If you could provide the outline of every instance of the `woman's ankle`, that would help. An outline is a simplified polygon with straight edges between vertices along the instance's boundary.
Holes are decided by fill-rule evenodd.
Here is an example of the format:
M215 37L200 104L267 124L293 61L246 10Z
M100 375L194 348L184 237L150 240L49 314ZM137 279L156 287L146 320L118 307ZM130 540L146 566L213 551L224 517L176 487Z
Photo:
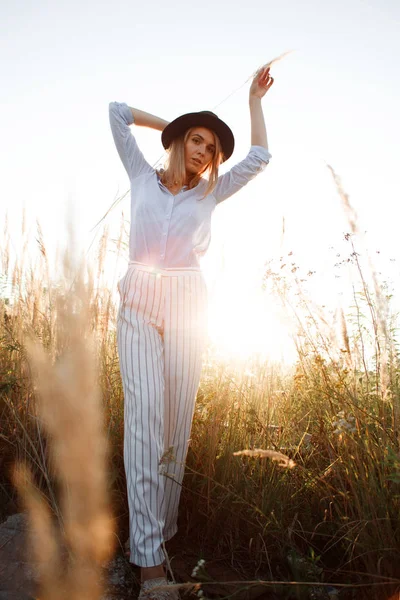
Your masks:
M166 575L164 564L163 564L152 567L141 567L141 581L142 583L147 580L156 578L161 577L165 577Z

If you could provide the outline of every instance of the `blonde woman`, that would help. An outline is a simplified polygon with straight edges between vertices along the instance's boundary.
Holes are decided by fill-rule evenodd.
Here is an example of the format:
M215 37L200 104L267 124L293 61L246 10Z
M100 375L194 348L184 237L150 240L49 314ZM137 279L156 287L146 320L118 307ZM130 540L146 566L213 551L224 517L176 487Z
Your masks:
M199 262L209 246L211 219L215 207L238 191L266 167L270 158L261 100L273 83L268 67L259 71L252 81L249 94L251 129L251 146L248 155L223 175L218 174L219 165L233 155L234 137L229 127L212 112L206 111L182 115L170 123L124 103L112 102L109 106L111 128L116 146L131 183L130 261L127 271L119 283L120 303L117 324L118 349L124 396L124 456L129 508L130 533L129 538L130 561L141 567L141 590L139 598L168 599L178 598L177 592L166 589L164 542L172 538L177 531L178 508L196 396L200 378L203 349L206 341L207 293ZM129 127L133 124L162 131L161 141L168 154L166 168L156 171L144 158Z

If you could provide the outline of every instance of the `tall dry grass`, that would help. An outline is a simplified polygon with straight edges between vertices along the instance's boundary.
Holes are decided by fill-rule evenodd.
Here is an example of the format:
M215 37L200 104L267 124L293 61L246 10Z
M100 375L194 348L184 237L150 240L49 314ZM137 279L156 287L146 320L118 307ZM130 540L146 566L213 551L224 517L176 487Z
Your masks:
M267 267L264 284L297 323L297 363L290 369L252 357L242 369L216 359L210 346L207 354L197 400L181 505L180 534L194 546L230 563L243 578L263 579L284 598L325 597L330 583L342 587L341 597L385 598L398 587L400 536L399 362L396 315L391 312L390 301L374 270L365 271L355 214L337 176L333 173L345 209L350 215L348 263L353 268L353 307L330 316L312 301L296 267L284 270L280 261ZM11 272L6 234L1 252L3 276L13 283L9 301L1 299L0 403L3 452L12 460L29 465L31 475L21 468L15 478L35 526L46 541L48 564L55 568L43 573L44 589L54 589L54 572L60 577L61 548L66 547L80 566L74 573L74 560L63 585L73 596L84 582L85 568L91 569L86 598L100 595L96 585L99 564L113 551L110 501L117 517L126 512L122 458L123 401L115 337L116 307L109 288L101 284L104 256L111 249L107 229L100 242L94 274L71 270L67 257L60 281L51 281L45 241L38 232L39 261L31 267L23 250ZM118 256L127 246L122 227L119 239L112 247ZM270 457L281 458L289 468L284 468Z
M64 255L61 276L56 284L50 281L48 258L40 228L37 237L40 251L40 263L30 270L24 279L21 264L15 264L12 278L13 288L19 290L10 303L2 301L2 351L1 355L3 440L15 446L13 479L29 519L31 555L40 575L40 598L101 598L101 567L113 554L115 543L114 527L108 480L108 452L99 375L99 354L96 348L99 332L104 340L104 315L110 316L110 301L93 289L93 278L70 252ZM8 265L8 254L4 252L3 269ZM69 246L74 247L72 234Z

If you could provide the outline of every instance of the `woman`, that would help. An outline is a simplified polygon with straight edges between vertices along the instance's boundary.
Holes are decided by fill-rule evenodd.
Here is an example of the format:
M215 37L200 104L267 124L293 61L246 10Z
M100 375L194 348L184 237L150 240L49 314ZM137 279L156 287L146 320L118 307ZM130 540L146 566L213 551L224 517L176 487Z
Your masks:
M162 591L156 588L166 584L163 544L177 533L178 506L197 390L200 378L202 353L205 342L207 291L198 262L209 246L211 217L216 205L236 192L265 168L270 158L261 100L273 83L268 66L257 73L250 87L251 147L247 157L222 176L218 176L218 166L230 157L234 148L234 138L230 128L213 113L206 111L183 115L170 123L122 103L110 102L110 124L117 149L131 182L130 260L128 270L118 285L121 298L117 325L118 347L125 402L124 428L124 459L127 482L130 522L130 561L141 567L142 588L139 598L177 598L170 590ZM147 163L138 147L129 127L132 123L162 131L161 141L168 154L167 168L158 172Z

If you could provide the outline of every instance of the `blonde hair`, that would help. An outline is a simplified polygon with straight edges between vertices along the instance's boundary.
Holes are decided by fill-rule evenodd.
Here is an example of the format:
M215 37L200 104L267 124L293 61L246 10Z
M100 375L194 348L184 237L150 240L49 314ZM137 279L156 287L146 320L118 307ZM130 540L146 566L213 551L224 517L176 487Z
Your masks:
M172 141L170 146L167 150L168 156L166 162L166 167L161 176L162 183L167 186L178 185L182 188L186 179L185 156L185 145L192 132L197 127L192 127L186 131L184 135L179 136ZM213 157L208 165L191 179L188 185L188 189L193 189L200 182L202 174L209 173L208 184L203 199L213 191L217 182L218 176L218 169L223 159L223 154L221 144L219 138L213 130L215 150Z

